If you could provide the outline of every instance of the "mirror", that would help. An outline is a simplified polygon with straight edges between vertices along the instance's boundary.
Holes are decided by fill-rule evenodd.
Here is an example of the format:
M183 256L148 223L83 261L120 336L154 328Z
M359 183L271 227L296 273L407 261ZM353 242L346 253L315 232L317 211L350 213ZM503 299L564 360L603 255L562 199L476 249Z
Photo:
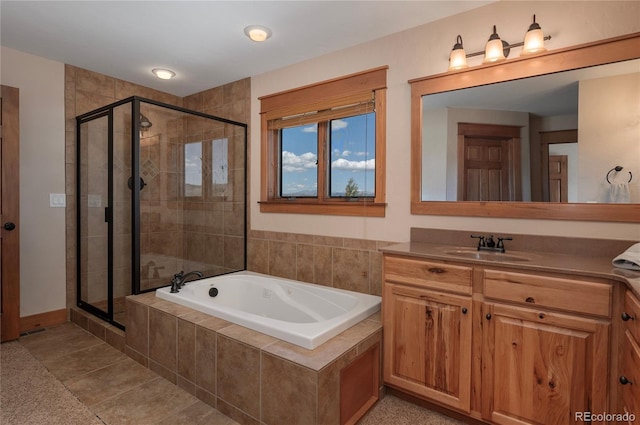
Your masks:
M638 222L640 164L638 83L640 76L640 33L549 52L537 56L507 60L499 64L485 65L410 81L412 92L412 214L423 214ZM625 84L633 85L633 89L625 88Z

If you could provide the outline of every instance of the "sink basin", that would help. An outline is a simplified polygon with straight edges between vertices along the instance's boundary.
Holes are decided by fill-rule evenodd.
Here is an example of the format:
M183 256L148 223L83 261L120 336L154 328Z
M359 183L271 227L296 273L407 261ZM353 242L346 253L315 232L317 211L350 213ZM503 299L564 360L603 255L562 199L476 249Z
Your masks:
M524 262L529 261L529 258L524 257L505 253L485 251L469 250L455 249L457 250L451 250L445 251L446 254L459 257L471 259L476 259L490 261Z

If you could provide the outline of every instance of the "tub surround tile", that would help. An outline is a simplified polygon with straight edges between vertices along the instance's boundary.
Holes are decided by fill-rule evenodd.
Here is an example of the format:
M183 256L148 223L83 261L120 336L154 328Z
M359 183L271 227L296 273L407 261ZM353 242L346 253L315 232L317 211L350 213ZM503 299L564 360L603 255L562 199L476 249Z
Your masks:
M149 358L175 373L177 361L177 346L176 342L177 338L177 320L176 316L153 308L149 308ZM171 382L175 382L175 378Z
M225 415L243 425L278 425L285 423L308 425L339 423L340 387L340 371L375 343L380 345L382 329L380 312L374 314L313 350L308 350L261 333L187 308L181 309L166 307L169 302L146 295L127 297L127 305L149 307L149 316L155 318L148 321L147 326L158 329L146 331L150 339L168 334L177 344L168 341L152 343L150 354L157 348L160 352L147 358L127 345L127 353L142 364L146 364L203 402L217 409ZM177 360L175 374L154 360L169 354L172 350ZM175 332L166 329L169 311L175 312Z
M149 349L149 307L147 303L151 301L146 294L134 297L126 297L127 320L126 327L126 346L136 351L145 357L148 357Z
M234 324L230 324L229 326L219 329L217 334L226 336L237 341L239 341L250 346L258 349L262 349L270 345L279 341L278 339L242 326Z
M297 271L296 280L304 282L314 283L314 249L313 245L302 244L298 244L297 247L296 257Z
M217 366L216 370L217 380L217 397L255 418L260 418L260 350L219 334L217 341Z
M369 268L369 256L367 251L344 249L334 249L333 258L334 258L332 282L334 287L364 293L369 293L369 278L368 274Z
M309 350L284 341L280 340L263 348L263 351L275 355L306 367L315 371L320 371L329 364L344 353L356 347L359 342L380 331L381 327L380 322L366 319L341 333L313 350Z
M195 377L194 381L198 389L201 388L208 393L215 396L216 392L216 370L217 336L216 332L198 325L195 329L195 347L199 347L195 351Z
M261 357L262 377L261 383L262 399L261 419L264 423L273 424L284 423L292 425L304 425L317 423L317 412L316 408L317 398L317 374L307 368L263 352Z

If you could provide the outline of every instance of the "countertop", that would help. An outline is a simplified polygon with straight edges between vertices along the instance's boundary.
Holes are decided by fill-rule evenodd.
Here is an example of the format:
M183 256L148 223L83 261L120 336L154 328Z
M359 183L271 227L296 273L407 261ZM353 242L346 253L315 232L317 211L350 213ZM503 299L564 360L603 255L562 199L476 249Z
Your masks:
M487 254L488 259L482 259L461 257L450 252L461 251L470 255L476 251L475 247L422 242L417 241L387 246L380 249L383 253L400 255L426 259L460 262L489 266L512 268L517 271L553 272L585 277L599 278L622 282L626 284L636 296L640 298L640 271L635 271L613 267L612 262L613 257L606 256L581 255L551 252L507 250L504 255L487 251L478 251ZM519 258L526 258L528 261L523 261Z

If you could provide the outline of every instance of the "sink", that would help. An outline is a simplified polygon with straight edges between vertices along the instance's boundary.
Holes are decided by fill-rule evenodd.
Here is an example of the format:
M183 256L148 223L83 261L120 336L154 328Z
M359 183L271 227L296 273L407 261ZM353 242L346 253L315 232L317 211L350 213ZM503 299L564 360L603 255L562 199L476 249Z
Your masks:
M526 257L497 252L483 251L472 250L466 249L456 249L454 250L449 250L445 251L446 254L459 257L470 259L474 259L490 261L524 262L531 260Z

